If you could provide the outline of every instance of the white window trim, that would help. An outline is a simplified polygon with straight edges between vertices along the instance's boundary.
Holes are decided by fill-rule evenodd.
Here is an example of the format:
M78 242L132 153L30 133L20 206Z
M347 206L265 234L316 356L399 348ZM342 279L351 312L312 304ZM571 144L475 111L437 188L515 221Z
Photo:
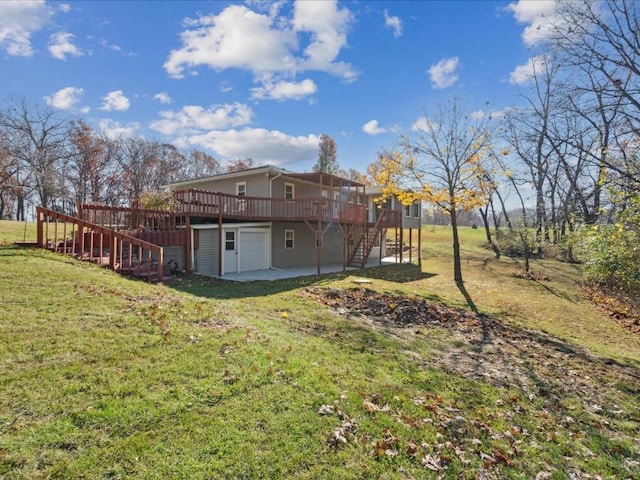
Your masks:
M295 184L286 182L284 184L284 198L287 200L291 200L295 199ZM291 187L291 198L287 198L287 187Z
M236 182L236 195L240 196L240 186L244 186L244 191L242 195L242 196L246 197L247 195L247 185L246 181L241 181L243 182Z
M413 213L413 217L416 218L420 218L420 209L421 211L420 204L418 203L414 203L412 206Z
M408 204L410 205L403 205L404 209L404 216L410 218L411 216L411 212L412 204Z
M295 247L295 230L289 229L285 229L284 232L284 246L285 250L292 249L296 248ZM291 239L292 246L290 247L287 246L287 239L288 241L287 235L290 231L291 235L290 241Z
M234 230L227 230L229 231L225 231L225 236L224 240L225 244L225 251L235 251L237 247L236 246L236 240L237 242L236 233ZM233 249L228 249L227 246L231 241L233 245ZM232 234L233 238L232 240L229 240L228 237L229 234Z

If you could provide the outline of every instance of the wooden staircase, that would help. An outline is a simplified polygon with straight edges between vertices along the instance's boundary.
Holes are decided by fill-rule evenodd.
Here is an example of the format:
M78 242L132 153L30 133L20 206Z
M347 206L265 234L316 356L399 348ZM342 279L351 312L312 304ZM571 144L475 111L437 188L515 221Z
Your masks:
M387 228L393 228L399 224L399 213L391 210L383 209L374 224L354 224L350 234L353 242L348 261L348 265L353 267L360 268L365 268L373 248L377 243L382 246L382 240L386 234Z
M39 247L48 249L54 252L69 255L80 260L87 261L109 268L122 274L130 275L152 282L166 282L175 278L171 273L170 266L163 263L163 247L154 244L129 234L55 211L41 207L37 207L37 243Z
M364 268L366 265L370 254L375 244L375 238L379 231L371 227L366 228L361 230L358 236L357 234L358 239L351 254L349 261L349 266L360 268Z

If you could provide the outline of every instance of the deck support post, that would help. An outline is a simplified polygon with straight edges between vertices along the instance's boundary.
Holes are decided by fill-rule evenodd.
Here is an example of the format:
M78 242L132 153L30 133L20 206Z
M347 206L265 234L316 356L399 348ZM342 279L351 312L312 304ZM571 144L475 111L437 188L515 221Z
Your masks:
M187 213L185 217L186 240L185 263L185 269L187 273L191 273L193 267L191 259L193 254L192 255L193 246L191 230L190 214Z

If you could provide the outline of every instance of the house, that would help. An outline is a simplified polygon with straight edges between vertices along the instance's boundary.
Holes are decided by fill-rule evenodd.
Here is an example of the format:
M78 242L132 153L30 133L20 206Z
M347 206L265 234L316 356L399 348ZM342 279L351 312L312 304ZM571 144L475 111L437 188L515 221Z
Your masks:
M321 265L362 266L387 254L387 240L392 239L396 244L402 228L420 228L420 204L405 207L391 197L383 204L374 202L381 196L381 189L367 186L351 180L324 173L296 173L272 166L263 166L242 171L168 185L164 188L173 192L178 202L177 211L188 215L190 236L188 240L190 257L186 259L190 269L201 274L217 276L245 271L267 269L285 269L315 266L319 274Z
M323 265L337 265L359 267L381 261L384 256L395 255L397 262L402 261L403 231L420 228L420 204L404 206L395 198L381 199L382 189L325 173L297 173L273 166L262 166L245 170L171 184L162 187L173 194L174 202L171 211L149 211L134 207L129 208L81 205L78 215L83 223L81 240L85 249L90 242L92 251L99 250L101 256L106 254L103 244L113 245L113 239L126 235L162 248L161 262L150 245L139 246L126 237L131 247L122 246L110 248L110 263L114 266L132 261L132 250L140 259L140 252L148 251L149 263L173 262L179 269L215 277L257 270L314 267L319 274ZM116 231L97 248L95 233L87 236L92 224L106 230ZM51 213L43 212L43 222Z

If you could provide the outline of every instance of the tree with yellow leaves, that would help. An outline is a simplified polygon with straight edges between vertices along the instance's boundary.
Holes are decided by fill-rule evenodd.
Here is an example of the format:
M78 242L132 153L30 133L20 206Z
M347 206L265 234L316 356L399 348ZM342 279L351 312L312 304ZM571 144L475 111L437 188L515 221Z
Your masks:
M412 133L402 136L395 147L379 153L377 162L369 165L369 173L383 189L383 197L396 195L405 206L422 200L435 205L450 216L453 235L454 279L458 285L463 285L458 228L458 214L484 205L488 200L489 192L496 186L487 181L487 162L490 146L490 118L488 114L476 112L472 115L464 110L462 99L455 97L446 103L439 106L432 117L427 115L413 126Z

